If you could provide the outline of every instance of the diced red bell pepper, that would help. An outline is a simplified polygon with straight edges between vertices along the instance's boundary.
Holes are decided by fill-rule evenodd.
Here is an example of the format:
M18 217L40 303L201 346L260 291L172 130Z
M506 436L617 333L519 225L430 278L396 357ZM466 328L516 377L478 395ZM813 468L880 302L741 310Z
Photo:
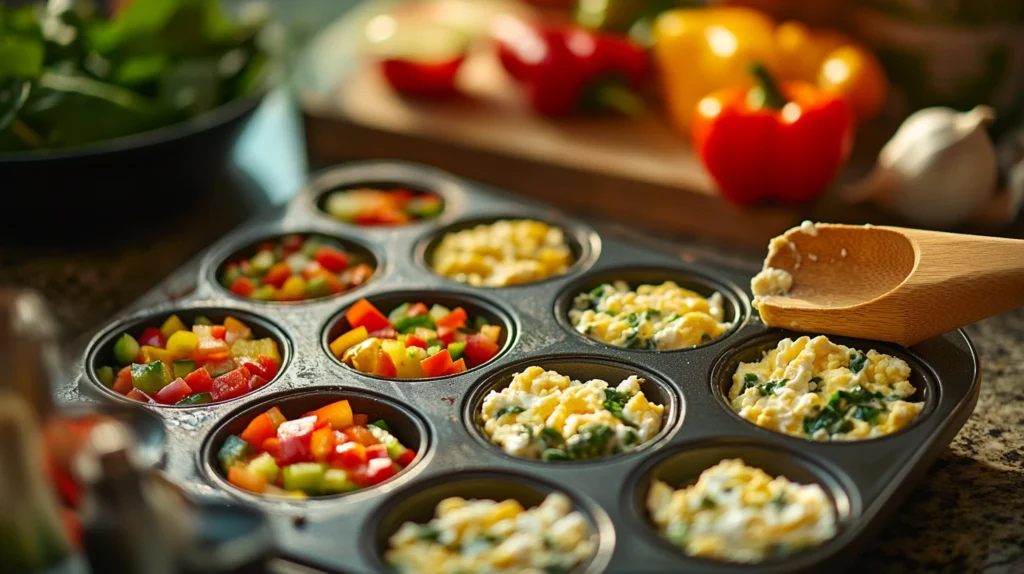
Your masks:
M468 315L464 309L458 306L447 315L436 321L436 325L439 327L446 327L454 329L466 326L465 325Z
M422 315L427 314L429 311L428 307L422 302L418 302L411 305L406 311L406 315L410 317Z
M125 395L129 393L134 388L131 377L131 366L129 365L123 368L119 371L111 389L120 394Z
M268 251L273 252L275 248L274 242L270 241L263 241L258 246L258 251Z
M313 412L313 416L316 416L318 421L327 421L334 430L341 430L353 424L353 413L348 400L341 400L322 407Z
M455 79L462 64L466 58L464 54L460 54L451 59L435 63L401 59L384 59L379 62L380 69L385 79L396 91L413 96L426 97L445 97L456 93Z
M316 424L316 417L311 416L285 422L280 425L277 430L277 437L280 442L281 453L278 462L282 465L311 461L310 440Z
M396 462L404 467L406 467L411 464L414 460L417 454L415 450L411 449L407 449L397 458Z
M246 429L238 436L258 449L268 439L277 436L277 429L271 417L266 413L262 413L253 419L246 428Z
M346 469L355 468L366 463L367 459L366 447L358 442L350 441L344 443L336 444L332 452L329 456L329 460L332 466L339 466Z
M378 484L398 474L390 458L381 458L371 459L367 461L367 467L366 476L369 484Z
M250 297L255 290L255 286L249 278L244 276L238 278L233 281L229 288L231 292L242 297Z
M155 401L148 395L146 393L135 388L128 392L126 396L131 399L145 403L155 403Z
M250 373L242 366L213 380L210 391L211 399L216 402L232 399L246 394L249 390L248 382L251 377Z
M215 325L211 327L211 335L216 339L223 340L226 338L227 330L225 326L221 325Z
M443 375L453 364L451 356L446 348L438 353L421 361L421 367L426 377L435 377Z
M367 465L364 461L364 463L354 467L346 468L347 478L360 487L364 488L372 485L372 484L367 477Z
M300 235L293 234L283 237L281 241L282 249L286 256L299 251L305 242L304 238Z
M278 462L280 462L281 456L280 440L275 436L267 439L261 444L261 450L268 453Z
M262 493L266 491L267 485L267 481L265 477L258 473L250 471L241 465L234 465L229 469L228 476L228 480L231 484L248 491L256 493Z
M263 377L257 374L253 374L250 378L248 382L248 387L250 391L256 390L269 383L269 381Z
M439 340L443 342L446 346L450 344L456 340L456 329L448 327L438 327L437 332Z
M149 346L164 349L166 345L166 340L162 333L158 328L148 327L143 332L139 339L139 346Z
M257 360L258 364L262 367L262 371L261 375L268 380L272 380L279 373L279 363L274 359L264 355L260 355Z
M331 246L323 246L318 249L314 256L314 260L321 264L322 267L334 273L340 273L348 267L348 254L341 250Z
M383 339L396 339L398 334L394 328L389 326L385 328L374 331L368 333L368 337Z
M408 334L406 338L404 343L406 347L418 347L423 349L427 349L427 344L425 340L412 334Z
M473 365L479 365L493 358L499 352L499 346L488 338L478 334L474 334L469 336L465 350L465 355Z
M349 441L357 442L365 446L375 445L380 442L372 435L368 429L363 426L354 425L343 429L343 433L351 440Z
M178 378L173 381L158 391L153 397L158 402L162 404L174 404L186 397L192 395L194 392L183 378Z
M444 375L451 375L461 373L467 370L466 364L464 358L460 358L459 360L454 362L444 373Z
M397 369L390 355L382 349L379 350L376 365L373 374L378 377L391 378L397 377Z
M196 393L210 392L213 387L213 379L204 367L201 367L196 370L188 374L184 379L189 386Z
M265 284L269 284L279 289L288 278L292 276L292 268L285 262L281 262L271 266L262 279Z
M367 459L384 458L390 458L386 446L382 444L374 444L366 447L366 453Z
M353 414L353 425L361 426L365 427L369 422L369 416L365 414Z
M374 306L369 301L364 298L355 303L346 311L345 316L353 330L363 325L370 332L386 328L393 327L385 316Z
M323 427L313 431L310 441L310 450L314 460L318 462L326 462L331 453L334 449L335 445L334 431L328 427Z

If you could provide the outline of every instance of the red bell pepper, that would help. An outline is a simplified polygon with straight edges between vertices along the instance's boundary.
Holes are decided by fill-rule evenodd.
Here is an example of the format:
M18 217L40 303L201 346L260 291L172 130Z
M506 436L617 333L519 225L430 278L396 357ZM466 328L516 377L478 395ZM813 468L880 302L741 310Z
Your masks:
M434 355L420 361L421 367L426 377L434 377L441 376L454 364L447 349L438 352Z
M125 395L129 393L134 388L131 376L131 366L129 365L122 368L118 373L112 386L112 390L118 393Z
M249 392L249 382L251 375L244 367L240 367L213 380L210 391L211 399L215 402L223 401L238 397Z
M399 464L405 467L412 463L417 455L416 451L410 448L408 448L400 454L396 461Z
M395 470L394 465L390 458L383 458L369 459L367 462L366 476L369 484L378 484L396 475L397 471Z
M343 430L343 433L348 437L350 441L359 443L365 446L369 446L380 443L377 439L373 437L372 433L363 426L354 425L348 427Z
M149 346L164 349L166 345L166 340L160 330L152 327L149 327L144 330L139 339L140 346Z
M397 377L397 369L395 364L390 355L382 349L379 350L376 365L373 374L378 377L391 378Z
M132 388L127 394L126 396L131 399L145 403L155 403L155 401L148 395L146 393L135 388Z
M457 74L465 60L465 55L461 54L451 59L438 62L419 62L414 60L386 59L380 62L381 70L388 83L398 92L412 96L431 97L441 97L453 95L457 93L455 82Z
M622 36L600 33L562 24L529 24L511 16L497 19L494 34L498 46L499 58L506 70L523 86L529 103L536 112L548 116L562 116L581 111L612 110L633 116L644 108L643 102L637 93L650 75L650 63L643 47Z
M457 28L431 19L390 15L370 20L366 27L367 48L376 57L383 76L395 91L407 95L421 97L443 97L457 94L456 79L459 70L465 59L471 37Z
M270 416L266 413L262 413L253 419L246 428L246 429L238 436L258 449L268 438L276 437L277 433L277 428Z
M474 334L469 337L466 344L465 355L473 365L479 365L488 361L494 357L498 352L500 347L490 339L480 334Z
M764 67L756 64L750 69L758 83L752 88L727 90L709 95L700 102L695 116L693 132L694 148L726 199L742 205L750 205L769 198L793 205L814 199L827 187L848 158L853 142L854 116L851 106L839 97L824 93L812 85L798 82L787 82L779 86Z
M314 256L315 261L319 263L324 268L333 273L341 273L348 267L348 256L346 252L331 246L323 246L318 249Z
M329 456L329 460L332 466L339 466L346 469L354 468L366 463L367 460L366 447L360 443L352 441L337 444L332 452Z
M438 327L446 327L452 329L456 329L460 327L464 327L468 316L467 312L462 307L457 307L445 316L435 322Z
M353 414L353 425L365 427L369 422L369 416L365 414Z
M267 379L258 374L252 374L248 382L248 387L250 391L256 390L264 386L270 382Z
M419 337L413 334L407 335L404 343L406 347L418 347L424 349L428 348L426 341Z
M277 429L277 437L280 443L280 456L277 460L279 464L284 465L300 462L307 462L311 460L310 442L317 420L315 416L310 416L284 422Z
M382 444L377 444L366 447L366 453L367 459L385 458L390 460L389 454L386 446Z
M292 276L292 268L285 262L281 262L271 266L267 273L263 276L262 280L264 284L272 285L276 288L281 288L285 281Z
M174 404L186 397L191 395L195 392L189 386L183 378L178 378L173 381L158 391L153 397L158 402L162 404Z
M460 358L460 359L452 363L452 365L442 374L447 375L452 375L456 374L461 373L467 370L466 362L464 358Z
M345 316L353 330L361 326L365 326L370 333L377 330L392 327L386 316L384 315L366 299L360 299L346 311Z
M201 367L185 376L184 380L195 393L211 392L213 385L213 379L204 367Z
M249 297L255 290L255 286L248 277L238 277L231 285L229 289L231 292L242 297Z
M427 314L429 311L428 307L422 302L416 302L409 307L406 312L406 316L410 317L422 315Z

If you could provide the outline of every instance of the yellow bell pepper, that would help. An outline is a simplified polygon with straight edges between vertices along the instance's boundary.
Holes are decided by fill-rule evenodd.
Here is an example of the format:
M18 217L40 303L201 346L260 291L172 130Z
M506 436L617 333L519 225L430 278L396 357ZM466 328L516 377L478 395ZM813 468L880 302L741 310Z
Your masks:
M368 331L365 326L360 326L359 328L351 330L343 334L330 343L329 347L333 354L340 359L348 349L364 341L369 338Z
M670 118L678 129L689 132L698 102L709 93L726 88L747 88L751 85L750 64L759 61L778 79L812 82L825 92L840 96L851 105L860 121L871 119L882 110L888 90L888 83L881 65L872 53L841 33L831 30L813 30L798 22L790 21L777 25L771 18L753 9L731 6L723 7L678 9L663 13L654 23L654 55L662 80L664 95Z
M758 11L741 7L718 7L714 8L691 8L672 10L661 14L655 21L652 33L654 39L653 54L660 73L664 98L671 120L679 130L689 131L697 103L709 93L728 87L743 87L752 85L748 68L750 62L759 61L775 73L775 58L774 21Z
M173 314L165 320L160 329L161 333L165 340L169 339L174 333L187 330L186 326L176 314Z

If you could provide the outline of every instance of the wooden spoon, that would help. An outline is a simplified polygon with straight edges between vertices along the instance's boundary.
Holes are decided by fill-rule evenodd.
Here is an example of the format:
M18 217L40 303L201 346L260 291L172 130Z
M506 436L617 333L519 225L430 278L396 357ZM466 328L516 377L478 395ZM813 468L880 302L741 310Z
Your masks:
M774 238L764 265L789 272L794 284L787 294L756 297L755 303L765 324L795 330L887 341L907 346L1024 304L1024 240L1007 239L900 228L829 224L803 225Z

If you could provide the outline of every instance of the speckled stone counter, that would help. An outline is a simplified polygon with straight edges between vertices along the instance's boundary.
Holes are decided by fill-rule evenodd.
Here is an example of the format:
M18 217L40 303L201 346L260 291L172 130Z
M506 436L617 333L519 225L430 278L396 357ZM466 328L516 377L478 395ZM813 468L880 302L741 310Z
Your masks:
M981 357L983 384L975 413L898 513L850 568L850 572L970 572L1013 573L1024 572L1024 308L971 325L967 330ZM240 213L225 219L223 211L211 210L219 215L182 220L173 233L140 235L71 246L21 246L0 242L0 283L38 288L50 301L69 342L103 325L108 317L129 303L233 225ZM674 251L684 258L703 257L754 272L757 264L755 257L729 255L703 248L652 242L652 247Z

